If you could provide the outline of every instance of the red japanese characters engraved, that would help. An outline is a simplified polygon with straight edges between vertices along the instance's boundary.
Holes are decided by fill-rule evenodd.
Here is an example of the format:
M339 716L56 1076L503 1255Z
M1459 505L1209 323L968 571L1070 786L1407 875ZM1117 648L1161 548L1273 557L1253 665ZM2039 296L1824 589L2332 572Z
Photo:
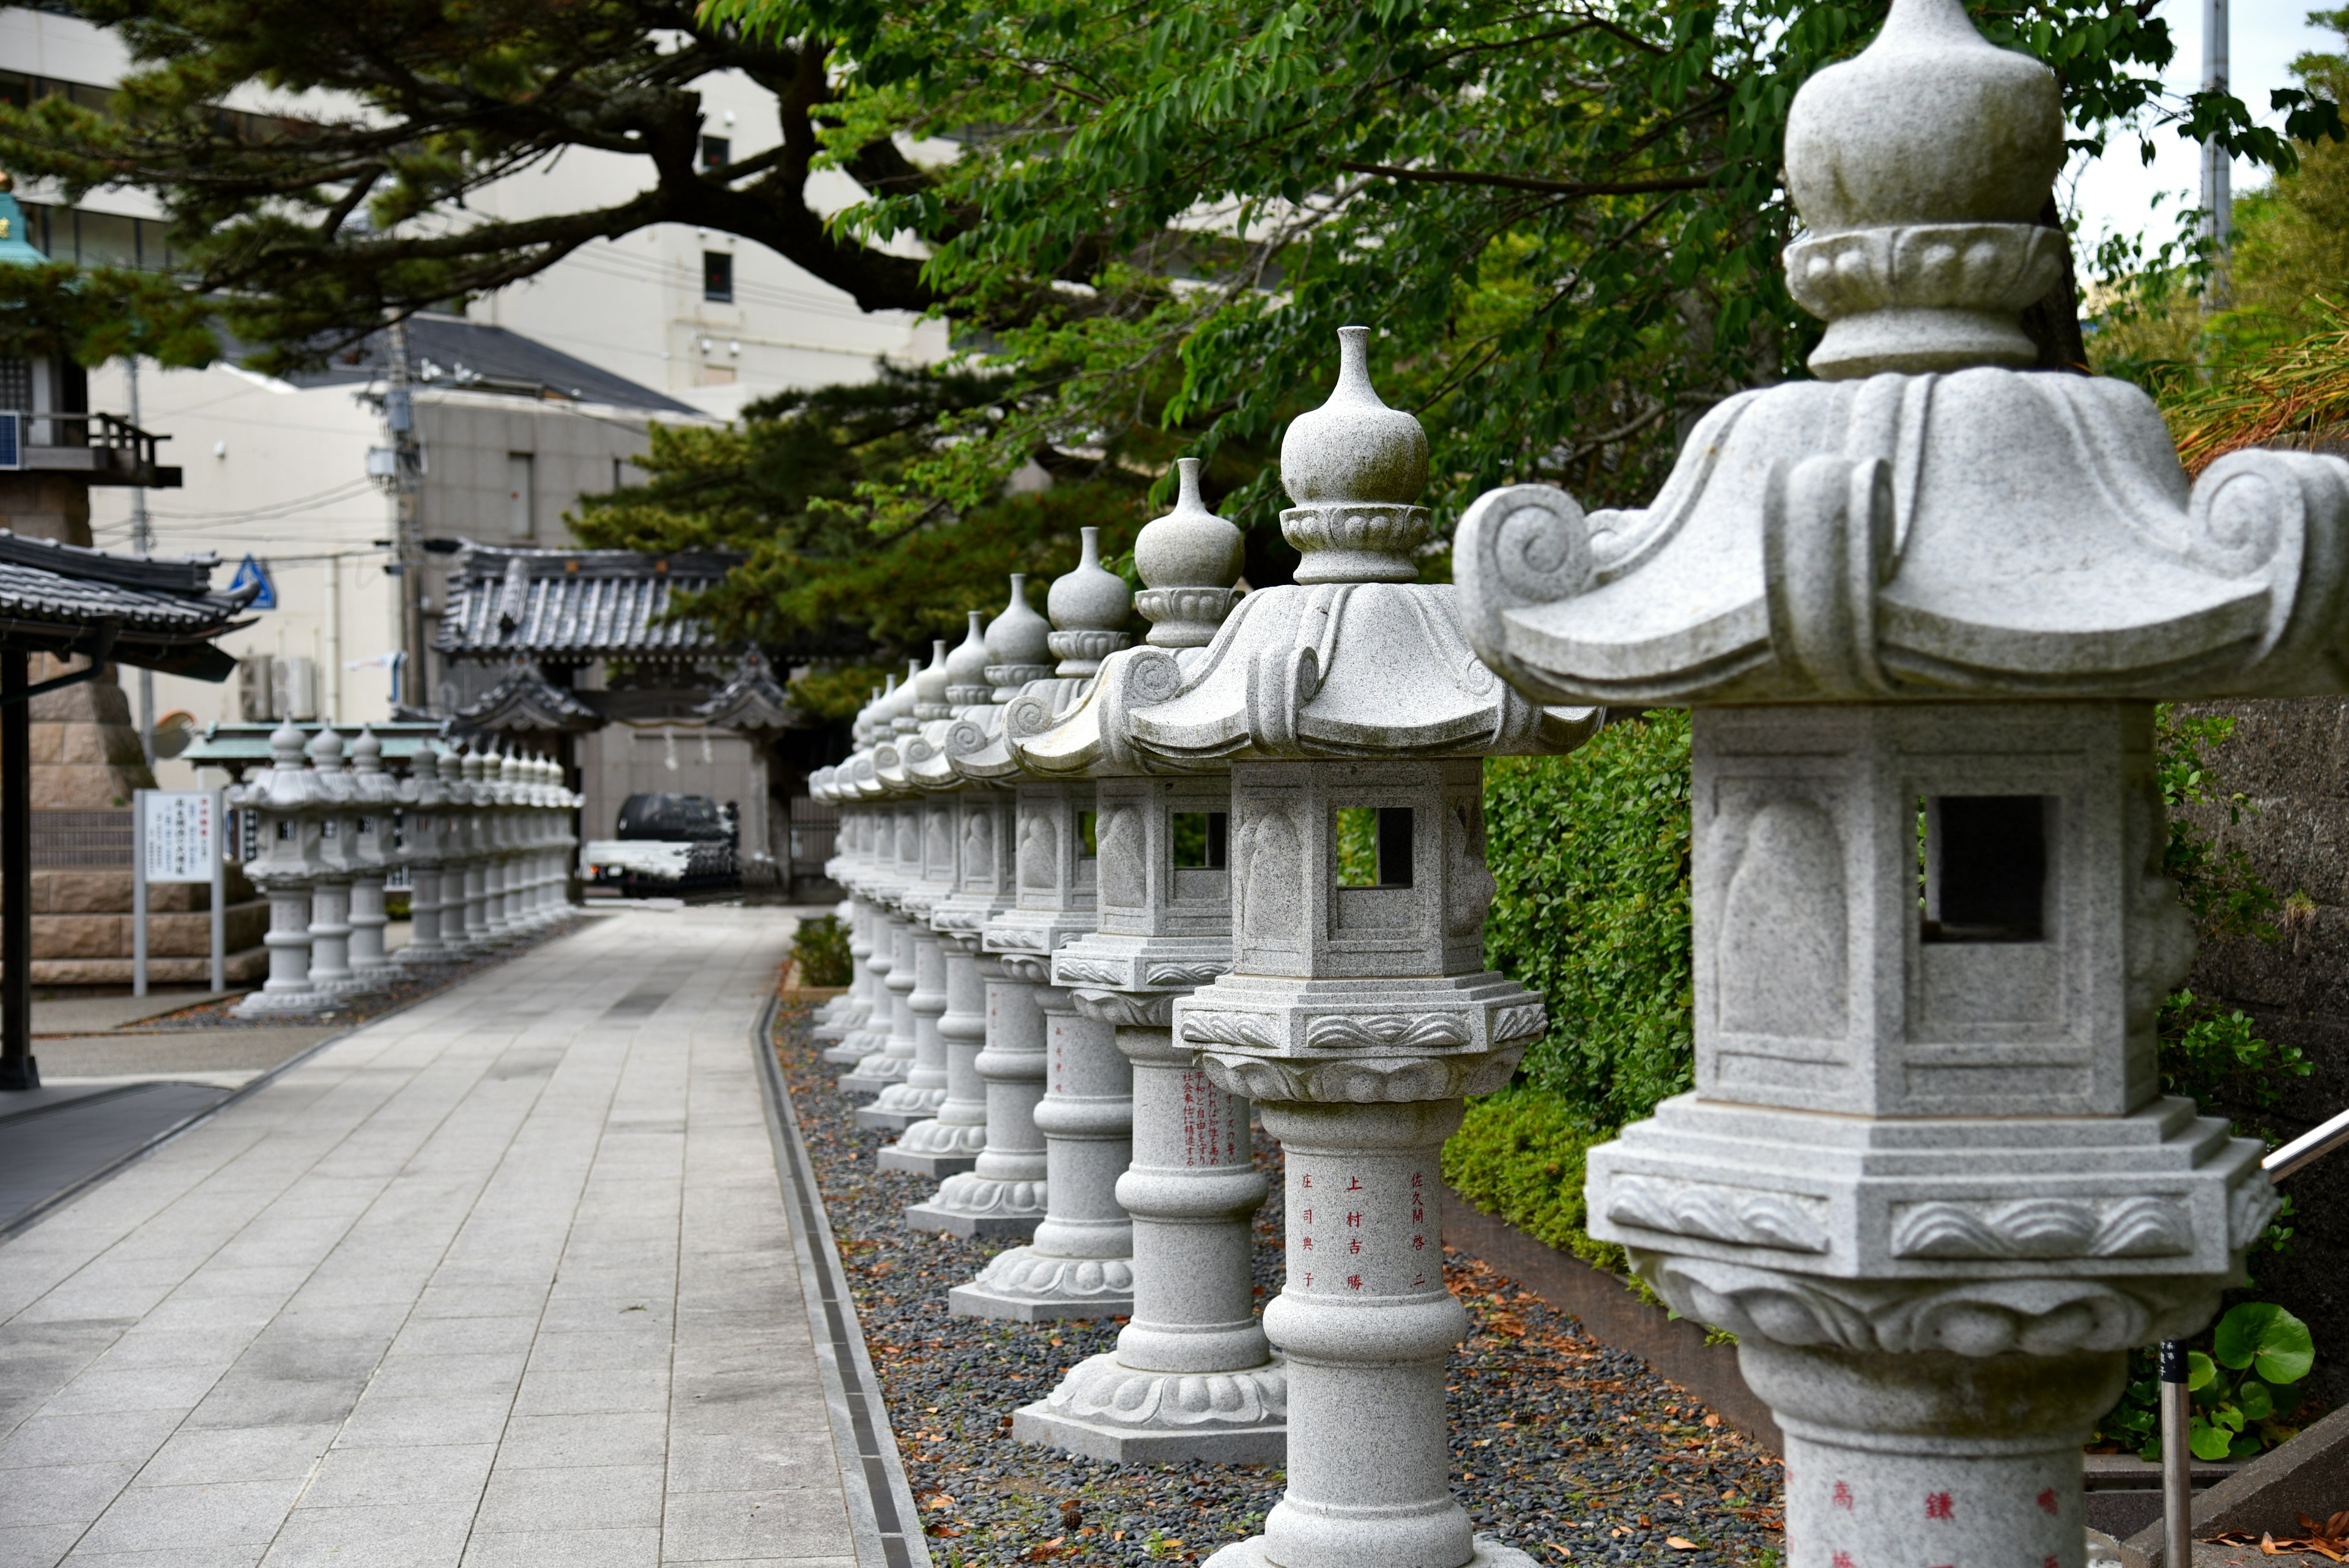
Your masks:
M1357 1274L1348 1276L1346 1282L1350 1289L1360 1291L1362 1287L1362 1277Z
M1832 1506L1847 1511L1852 1511L1856 1506L1854 1493L1847 1482L1840 1480L1834 1483L1831 1493Z
M1831 1560L1832 1568L1856 1568L1854 1559L1848 1552L1838 1551L1834 1553Z
M2056 1494L2053 1488L2043 1490L2036 1499L2037 1504L2044 1512L2052 1516L2058 1514L2059 1509Z
M1360 1228L1363 1216L1361 1211L1349 1211L1345 1217L1345 1223L1350 1228Z
M1929 1494L1925 1502L1925 1516L1930 1520L1954 1521L1953 1498L1951 1493L1945 1491Z
M1349 1177L1345 1190L1351 1191L1357 1191L1363 1190L1363 1186L1358 1177Z

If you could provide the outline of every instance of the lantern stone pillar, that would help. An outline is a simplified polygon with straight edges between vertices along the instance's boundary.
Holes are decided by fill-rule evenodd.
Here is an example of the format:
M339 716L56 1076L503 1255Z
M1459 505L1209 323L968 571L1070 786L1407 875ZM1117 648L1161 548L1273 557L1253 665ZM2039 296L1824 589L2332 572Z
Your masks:
M1231 968L1227 775L1214 764L1197 777L1131 776L1131 751L1101 742L1098 723L1127 701L1123 652L1110 657L1089 700L1050 729L1013 746L1025 766L1047 775L1082 769L1095 775L1100 852L1099 929L1054 952L1052 972L1085 1016L1110 1024L1133 1072L1133 1158L1115 1190L1133 1226L1134 1309L1113 1350L1083 1361L1046 1397L1015 1413L1013 1437L1115 1462L1279 1462L1286 1449L1285 1374L1257 1318L1252 1279L1253 1217L1268 1189L1253 1165L1249 1102L1215 1083L1171 1034L1174 1001ZM1153 649L1201 649L1239 597L1240 531L1204 507L1195 460L1184 459L1175 511L1144 526L1134 554L1148 589L1139 599Z
M947 733L945 747L957 775L986 794L992 853L968 862L966 899L984 899L983 909L958 902L977 922L974 974L984 989L983 1043L970 1064L985 1088L984 1144L970 1169L949 1176L927 1199L906 1208L909 1227L980 1238L1030 1237L1046 1212L1047 1160L1044 1139L1033 1118L1047 1076L1043 1016L1034 988L1045 972L1031 958L991 951L988 933L1019 899L1017 780L1022 776L1003 739L1004 706L1035 682L1053 680L1049 622L1027 603L1024 575L1013 574L1008 607L988 624L984 634L983 698L976 685L967 692L972 704Z
M391 959L395 965L408 970L447 962L450 955L442 937L441 881L449 800L440 780L436 755L429 745L418 749L407 777L398 782L398 792L405 831L404 857L410 870L410 941Z
M247 876L267 896L271 923L264 940L269 955L269 971L262 989L244 997L233 1011L243 1018L321 1012L333 1006L333 999L309 983L311 890L317 865L318 818L311 809L316 801L316 775L306 768L303 733L288 721L271 735L272 766L229 793L228 804L257 815L259 854L243 866Z
M2063 275L2064 234L2035 223L2065 152L2061 92L2045 67L1982 40L1958 0L1895 0L1879 36L1855 58L1816 73L1792 102L1785 164L1805 235L1784 256L1795 298L1829 323L1805 380L1738 394L1706 415L1656 506L1589 519L1560 491L1519 485L1482 497L1462 520L1454 556L1479 653L1526 692L1692 707L1696 1086L1588 1155L1588 1220L1682 1315L1736 1333L1742 1369L1785 1430L1790 1568L2083 1562L2081 1442L2121 1386L2127 1351L2204 1324L2276 1208L2259 1147L2158 1087L2157 1011L2192 958L2192 929L2166 878L2150 699L2341 691L2349 462L2313 454L2238 452L2188 483L2151 399L2118 379L2037 373L2018 315Z
M440 826L443 865L439 904L443 944L452 961L468 958L474 945L474 934L469 919L465 896L467 869L472 859L472 825L475 815L471 788L464 779L464 757L454 748L439 753L435 771L448 805Z
M910 660L906 680L884 699L875 716L875 742L868 760L876 793L885 800L893 822L887 838L892 853L875 889L884 912L882 937L890 956L883 985L887 1000L886 1016L874 1032L882 1036L880 1045L838 1081L842 1092L854 1095L876 1094L888 1084L902 1082L911 1072L916 1052L916 1031L910 999L918 981L912 919L904 907L906 894L923 877L923 837L919 806L903 770L900 744L913 729L914 676L921 672L919 660Z
M1340 383L1326 405L1292 421L1282 446L1283 534L1303 555L1293 584L1248 594L1204 649L1136 649L1099 692L1098 742L1109 764L1179 772L1230 758L1231 970L1173 1002L1174 1034L1225 1092L1251 1098L1286 1153L1287 1281L1262 1322L1287 1370L1287 1489L1259 1536L1217 1552L1213 1563L1304 1568L1442 1568L1530 1562L1524 1555L1476 1539L1449 1485L1443 1367L1468 1322L1442 1279L1439 1151L1465 1096L1498 1089L1546 1022L1540 1000L1483 965L1481 926L1493 885L1484 865L1480 756L1570 749L1596 725L1592 711L1547 711L1516 696L1467 651L1453 588L1417 582L1427 447L1418 421L1382 404L1369 381L1367 329L1341 332Z
M1132 1310L1132 1223L1116 1199L1117 1181L1132 1159L1132 1074L1110 1023L1081 1014L1067 989L1049 982L1051 954L1093 928L1101 867L1092 787L1081 783L1022 784L1015 791L1017 903L988 927L987 947L1002 955L1006 971L1031 984L1042 1022L1047 1087L1032 1116L1046 1142L1047 1210L1028 1244L999 1252L972 1282L949 1291L950 1313L1030 1320L1115 1315ZM1099 564L1098 529L1084 528L1078 568L1055 580L1048 596L1050 651L1060 659L1050 680L1030 682L1003 708L1003 734L1009 745L1049 727L1089 690L1103 659L1126 646L1131 591Z
M484 953L495 945L496 939L488 920L488 867L492 850L494 786L489 782L488 760L481 752L468 750L460 763L471 809L465 818L467 850L463 886L464 923L469 950Z
M964 711L985 707L990 701L982 612L970 612L966 639L939 663L944 712L930 709L922 757L915 771L924 789L954 791L935 800L948 811L957 878L954 892L930 909L930 925L942 942L946 1005L936 1024L945 1057L945 1095L932 1116L907 1127L896 1143L880 1152L881 1168L909 1170L936 1179L971 1169L986 1142L988 1102L976 1064L986 1036L986 991L980 970L979 946L987 922L1010 905L1012 826L1007 792L971 784L953 769L947 733Z
M393 841L392 812L398 801L398 784L382 769L382 742L365 725L350 749L353 814L350 962L359 985L378 989L395 973L386 949L386 876L400 858Z
M315 990L340 995L361 988L349 962L349 889L356 868L352 856L354 832L351 778L344 763L344 742L331 725L323 725L305 748L312 762L317 793L313 809L318 816L317 869L313 878L310 926L310 983Z
M913 1061L902 1080L885 1086L872 1102L856 1112L858 1126L901 1131L934 1117L946 1097L947 1084L946 1045L938 1025L947 1007L946 943L930 921L934 909L957 888L956 805L951 797L926 791L920 774L932 752L922 729L949 717L946 642L934 641L932 661L909 682L914 700L897 742L898 769L911 789L926 791L909 805L915 817L919 871L898 897L914 959L914 984L905 998L913 1026Z

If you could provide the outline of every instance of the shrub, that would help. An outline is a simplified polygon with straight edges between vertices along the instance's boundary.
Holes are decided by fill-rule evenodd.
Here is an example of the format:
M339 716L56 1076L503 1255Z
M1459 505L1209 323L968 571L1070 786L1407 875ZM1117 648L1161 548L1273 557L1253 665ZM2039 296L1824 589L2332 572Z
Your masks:
M853 976L848 929L837 917L829 914L800 921L793 937L792 951L799 985L819 988L846 986Z

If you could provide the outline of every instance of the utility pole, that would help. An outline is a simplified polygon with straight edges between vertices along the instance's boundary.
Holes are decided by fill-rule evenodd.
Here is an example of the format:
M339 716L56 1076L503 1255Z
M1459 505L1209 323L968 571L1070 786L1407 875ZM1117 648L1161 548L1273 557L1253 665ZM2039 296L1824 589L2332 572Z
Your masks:
M2204 234L2210 245L2213 270L2205 298L2205 312L2224 309L2230 302L2227 271L2231 244L2231 159L2225 146L2214 140L2206 140L2201 146L2201 205L2205 213ZM2203 63L2201 87L2205 92L2227 92L2230 88L2230 0L2203 0Z
M405 317L394 320L388 329L388 366L385 413L393 450L394 565L400 584L402 661L399 700L405 706L419 710L427 705L424 556L417 519L417 493L423 454L415 432L409 371L409 330Z
M153 676L151 670L141 667L137 673L138 725L144 760L150 772L156 760ZM131 490L131 545L134 555L143 557L151 555L153 543L144 485L134 485ZM143 431L140 389L139 357L135 353L126 357L128 410L130 425Z

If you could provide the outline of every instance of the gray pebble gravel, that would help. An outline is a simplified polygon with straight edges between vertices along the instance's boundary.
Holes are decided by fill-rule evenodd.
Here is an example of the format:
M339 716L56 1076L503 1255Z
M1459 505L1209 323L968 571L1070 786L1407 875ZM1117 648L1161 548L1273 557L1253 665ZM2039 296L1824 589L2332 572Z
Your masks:
M1033 1325L947 1316L945 1295L1003 1246L908 1230L901 1211L935 1185L919 1177L877 1169L872 1157L895 1135L855 1127L853 1102L833 1087L839 1069L817 1061L802 1008L785 1007L777 1022L780 1057L936 1563L942 1568L1057 1562L1112 1564L1191 1562L1257 1532L1283 1486L1278 1467L1108 1465L1010 1441L1012 1410L1046 1395L1071 1365L1112 1345L1122 1319ZM1697 1568L1775 1568L1782 1547L1778 1463L1634 1357L1583 1336L1578 1324L1475 1260L1446 1249L1446 1278L1476 1325L1449 1366L1454 1490L1483 1531L1547 1563L1673 1563ZM1279 1148L1257 1130L1257 1158L1277 1197L1257 1216L1255 1273L1259 1301L1279 1287Z

